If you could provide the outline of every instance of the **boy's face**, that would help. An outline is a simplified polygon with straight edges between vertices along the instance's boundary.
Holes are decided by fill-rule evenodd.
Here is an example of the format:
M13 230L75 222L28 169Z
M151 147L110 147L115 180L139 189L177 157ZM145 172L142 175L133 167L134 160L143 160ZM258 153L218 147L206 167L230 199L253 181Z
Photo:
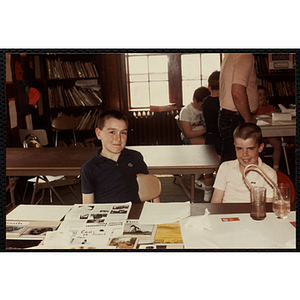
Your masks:
M111 158L118 157L119 155L126 145L127 139L127 134L128 128L126 122L123 120L119 120L114 118L106 119L103 129L96 128L96 135L98 139L102 141L102 150L101 154L106 157Z
M252 164L258 164L258 160L259 154L263 149L264 148L264 144L258 145L258 144L254 138L249 138L245 140L241 138L235 138L234 142L236 154L237 158L239 162L240 168L241 169L243 170L247 165Z
M259 107L261 107L267 104L266 93L267 92L263 89L258 89L259 103Z

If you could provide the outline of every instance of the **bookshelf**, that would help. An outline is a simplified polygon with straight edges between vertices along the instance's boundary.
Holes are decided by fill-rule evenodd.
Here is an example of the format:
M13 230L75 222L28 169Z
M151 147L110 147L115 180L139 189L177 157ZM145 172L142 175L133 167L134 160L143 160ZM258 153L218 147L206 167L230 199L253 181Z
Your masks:
M267 92L267 96L270 104L278 108L278 104L282 104L288 108L290 104L295 104L296 93L295 78L295 68L287 69L269 69L269 59L268 54L261 54L256 56L256 60L258 75L258 85L266 86Z
M76 130L77 143L82 146L90 146L95 139L94 127L97 114L103 110L101 70L101 55L89 54L39 54L42 71L43 85L43 92L44 98L43 102L48 134L49 132L53 138L54 132L51 127L51 120L56 117L63 114L76 116L78 124ZM68 140L70 136L68 133L62 133L62 141L58 144L61 146L68 146L72 145L72 140Z

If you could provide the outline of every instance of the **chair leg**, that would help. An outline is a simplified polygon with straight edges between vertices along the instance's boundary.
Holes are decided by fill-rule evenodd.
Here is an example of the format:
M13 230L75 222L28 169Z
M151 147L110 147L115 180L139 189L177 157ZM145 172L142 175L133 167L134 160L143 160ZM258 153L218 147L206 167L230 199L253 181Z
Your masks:
M58 131L56 128L55 142L55 147L59 146L58 145Z
M41 202L42 202L43 198L44 198L45 190L44 188L42 191L42 195L41 196L35 204L37 205L38 204Z
M35 195L37 191L37 187L39 178L37 175L36 182L34 185L34 187L31 200L31 204L33 204L34 203Z
M28 182L27 180L25 188L22 199L22 202L24 202L27 190L28 186Z
M52 190L50 187L49 192L49 200L52 205L53 202L53 197Z
M290 175L289 163L288 160L286 151L286 147L284 145L282 146L285 160L287 171L288 175ZM283 145L284 141L283 137L282 136L281 139Z
M54 188L54 187L50 185L50 188L54 193L63 205L64 204L66 204L64 202L57 192Z
M74 145L77 146L76 136L75 133L75 129L73 129L73 135L74 141Z
M59 195L55 189L51 184L45 175L44 177L43 175L43 179L47 182L50 187L50 188L54 193L63 205L64 204L65 204L62 199Z

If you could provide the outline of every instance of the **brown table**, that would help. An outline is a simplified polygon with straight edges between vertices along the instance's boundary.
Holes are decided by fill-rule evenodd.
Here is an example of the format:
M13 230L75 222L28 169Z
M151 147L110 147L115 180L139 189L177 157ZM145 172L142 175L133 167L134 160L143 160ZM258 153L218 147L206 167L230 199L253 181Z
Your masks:
M13 177L17 176L60 175L72 176L80 175L80 170L82 165L96 154L97 148L79 147L46 147L42 148L6 148L6 176ZM219 161L214 146L210 145L181 145L179 146L130 146L129 149L133 149L141 152L148 167L149 173L156 174L191 174L191 202L194 202L194 188L195 174L201 174L212 171L219 166Z

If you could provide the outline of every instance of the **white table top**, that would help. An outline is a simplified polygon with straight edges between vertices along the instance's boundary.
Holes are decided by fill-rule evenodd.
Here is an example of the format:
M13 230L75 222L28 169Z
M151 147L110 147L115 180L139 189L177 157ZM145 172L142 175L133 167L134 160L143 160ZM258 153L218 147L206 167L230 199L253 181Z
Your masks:
M273 213L268 213L265 219L261 221L255 221L251 218L249 213L237 214L219 214L191 217L180 222L183 239L186 249L296 249L296 229L292 222L296 222L296 211L291 211L286 219L277 219ZM234 221L223 221L222 218L237 218L240 220Z
M260 127L262 131L263 137L279 137L292 136L296 136L296 117L292 118L292 120L280 121L274 121L273 122L272 117L266 116L257 116L257 125L260 126Z
M176 174L177 172L180 174L198 174L213 170L219 166L219 160L214 146L210 145L171 145L169 146L131 146L126 148L137 150L142 154L147 165L150 173L163 174Z

